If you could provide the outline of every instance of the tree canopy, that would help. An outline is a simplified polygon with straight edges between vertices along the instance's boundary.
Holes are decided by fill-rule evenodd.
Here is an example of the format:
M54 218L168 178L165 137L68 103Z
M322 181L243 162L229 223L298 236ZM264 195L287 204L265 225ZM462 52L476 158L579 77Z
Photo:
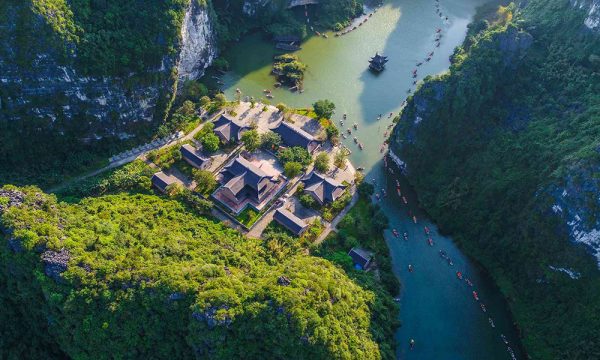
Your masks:
M336 107L334 103L329 100L317 100L313 105L314 110L318 117L321 118L327 118L327 119L331 118Z
M600 327L600 311L598 264L582 247L574 246L572 233L585 233L584 228L573 230L564 216L569 212L576 213L588 229L597 229L599 209L597 175L600 164L600 75L590 56L599 53L600 41L597 35L582 30L584 14L562 0L530 0L519 9L512 5L478 18L471 26L463 45L455 50L449 74L428 79L408 102L391 140L391 149L406 162L410 182L416 187L420 201L444 231L452 234L458 243L489 270L507 298L524 337L523 342L530 357L538 359L586 359L599 357ZM564 267L582 274L580 279L572 279L565 273L554 271L550 267ZM571 201L573 194L581 200L581 205Z
M292 359L378 359L382 356L371 332L374 313L375 295L352 282L340 269L323 259L293 253L282 259L275 258L260 240L247 239L217 222L194 215L179 202L150 195L120 194L82 200L74 204L61 203L37 189L6 186L0 190L0 211L3 227L10 230L10 236L0 248L0 304L16 310L0 314L0 343L7 344L18 338L27 346L0 349L3 358L11 350L17 358L27 352L37 358L52 351L74 358L160 358L257 359L286 357Z

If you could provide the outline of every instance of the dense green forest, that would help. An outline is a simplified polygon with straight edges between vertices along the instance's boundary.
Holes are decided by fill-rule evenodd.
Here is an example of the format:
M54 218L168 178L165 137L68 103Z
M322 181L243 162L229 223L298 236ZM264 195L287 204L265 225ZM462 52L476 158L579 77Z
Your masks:
M80 0L29 0L34 13L43 17L56 36L60 39L65 52L77 51L76 63L83 73L95 75L125 75L131 72L143 72L159 67L164 55L176 55L178 39L185 11L190 0L149 1L151 2L107 0L100 1ZM28 25L21 28L22 33L18 36L27 37L36 37L35 33L26 33L32 30ZM32 48L28 56L34 56L39 49Z
M9 0L0 2L0 17L11 20L8 26L0 26L0 58L8 67L15 66L24 74L35 64L41 54L50 54L61 65L72 67L83 75L123 77L125 90L141 86L165 84L171 72L156 72L165 56L176 57L182 19L190 0L175 0L143 2L139 1L39 0ZM102 165L110 155L139 144L154 133L159 124L136 123L127 125L128 131L137 134L137 138L124 141L116 137L104 136L101 140L85 141L102 126L115 127L120 115L116 104L107 117L99 119L86 113L85 108L71 120L64 117L61 109L72 104L65 92L28 98L28 107L53 105L55 117L32 117L25 109L17 113L3 105L5 100L23 91L17 84L0 88L0 183L38 184L43 187L61 181L66 176L77 174ZM55 76L51 70L43 70L43 76ZM165 106L159 101L156 109ZM45 89L38 89L43 94Z
M23 188L6 186L0 190L0 213L5 245L0 248L0 305L7 310L0 313L0 358L139 358L284 359L369 359L390 358L394 355L391 346L381 352L375 338L387 344L378 329L388 328L385 322L394 321L380 297L351 281L342 270L326 260L298 253L279 251L283 245L244 238L239 233L211 220L197 216L179 202L151 195L122 193L66 203L33 187ZM144 174L138 165L113 178L122 183L128 173Z
M571 244L565 223L551 211L555 196L549 189L558 188L573 179L576 193L585 199L590 225L598 222L598 194L590 184L597 183L600 158L600 37L582 26L586 12L572 8L566 0L531 0L520 9L513 5L480 16L471 26L463 46L454 51L450 72L437 77L428 78L408 103L392 138L392 149L407 165L407 175L419 194L421 203L439 223L441 229L452 234L458 243L489 270L506 296L520 329L526 349L532 359L600 359L600 278L595 260L583 247ZM552 271L550 266L572 268L582 276L575 280L561 272Z
M221 46L225 46L249 31L260 29L269 35L296 35L304 38L311 35L304 18L304 8L287 9L288 0L252 1L257 7L257 13L252 16L245 15L239 10L244 8L245 0L234 0L223 2L211 0L214 10L214 17ZM321 29L335 29L344 26L353 18L362 14L364 0L321 0L318 5L311 7L312 24Z
M13 21L15 26L0 26L0 60L17 66L24 71L34 65L38 55L46 53L54 54L60 64L77 69L81 75L113 76L124 79L123 86L128 90L140 86L161 85L165 96L171 91L166 84L175 81L169 66L174 66L179 48L179 37L184 14L190 0L141 1L91 0L9 0L0 2L0 17ZM2 106L7 98L21 91L18 86L0 87L0 183L33 184L46 188L71 177L104 165L110 156L140 144L165 129L172 129L177 118L167 118L165 125L158 122L163 119L167 100L162 95L157 104L156 119L153 123L140 122L126 124L127 132L137 136L124 141L112 135L89 141L102 125L117 129L121 114L116 105L106 118L99 119L86 113L85 108L73 120L63 117L61 108L70 105L70 98L60 91L53 96L32 97L28 107L35 108L37 102L46 107L50 101L55 110L55 117L34 117L27 113L14 113ZM273 0L254 17L243 15L244 2L239 0L227 1L193 0L208 8L221 49L249 31L262 30L269 34L297 34L303 37L308 35L301 11L287 10L287 1ZM362 12L362 0L326 1L316 8L314 22L324 27L333 27ZM188 99L191 84L181 84L181 99ZM203 96L207 93L206 87L196 82L192 82ZM166 72L156 71L162 64L168 67Z

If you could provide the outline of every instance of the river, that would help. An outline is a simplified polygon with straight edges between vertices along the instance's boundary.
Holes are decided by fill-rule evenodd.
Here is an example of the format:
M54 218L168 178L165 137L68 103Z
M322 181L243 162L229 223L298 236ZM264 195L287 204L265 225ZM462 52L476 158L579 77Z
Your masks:
M375 180L379 188L386 186L389 196L380 202L390 219L390 227L409 234L409 241L395 239L390 232L386 233L395 271L402 283L400 319L403 323L396 335L398 342L398 359L510 359L499 333L505 333L519 358L523 358L517 349L517 338L504 300L492 281L447 237L441 236L422 210L417 209L415 197L404 180L400 179L402 188L410 205L405 206L396 195L394 178L383 169L382 155L379 150L386 128L392 121L387 115L391 112L398 113L409 88L413 87L412 70L417 62L423 61L431 51L435 51L431 60L419 68L419 81L426 75L444 72L449 66L449 56L462 41L477 7L486 0L440 0L440 9L446 22L436 12L435 1L389 0L366 23L346 36L335 37L329 32L329 38L314 37L304 43L297 55L308 65L303 94L273 88L274 79L270 74L274 51L272 43L266 41L258 34L248 35L223 55L230 61L232 70L223 77L225 94L233 99L238 87L244 96L263 97L263 89L273 89L274 103L282 102L295 107L305 107L319 99L331 99L338 108L334 120L338 126L342 113L349 115L343 130L357 122L359 131L353 132L366 147L360 152L350 137L343 142L353 151L351 158L353 163L366 169L368 181ZM377 51L389 57L387 70L377 75L368 71L368 60ZM456 271L461 271L475 283L474 289L456 278ZM470 293L475 289L488 309L485 314ZM435 246L431 247L427 244L423 226L429 226ZM438 255L439 250L445 250L453 261L453 267ZM437 28L441 28L443 37L437 49L434 42ZM418 224L414 224L408 214L408 208L418 217ZM415 340L416 347L411 351L408 344L411 338ZM409 263L416 269L411 274L406 270ZM488 316L493 318L496 328L490 326ZM378 114L385 114L381 120L377 120Z

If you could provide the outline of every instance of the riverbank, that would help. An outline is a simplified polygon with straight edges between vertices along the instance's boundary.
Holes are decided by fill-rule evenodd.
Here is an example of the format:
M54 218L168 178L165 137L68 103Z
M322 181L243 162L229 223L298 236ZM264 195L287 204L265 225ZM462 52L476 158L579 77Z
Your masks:
M522 329L523 343L532 359L593 358L599 353L593 345L599 341L598 318L587 315L599 312L597 244L592 234L598 229L597 207L598 181L592 174L598 170L597 144L598 134L597 110L598 96L597 66L588 61L596 56L599 41L596 33L583 29L584 13L561 1L532 1L517 9L514 5L500 9L490 21L476 23L462 46L456 51L450 73L443 77L430 79L408 104L392 140L394 150L408 164L409 178L430 213L467 253L485 266L508 301L512 313ZM578 111L572 112L572 105L577 103Z
M449 67L449 58L455 47L461 44L477 7L486 2L474 0L463 1L440 0L440 11L450 19L445 24L436 12L436 0L425 3L415 3L403 0L394 0L385 3L361 28L342 37L319 38L314 37L305 42L297 55L309 66L304 80L306 92L293 94L281 89L273 89L274 102L284 102L296 108L326 97L335 103L337 111L332 120L339 125L347 113L342 130L351 127L352 135L340 141L352 150L352 163L365 169L365 181L375 182L378 192L385 186L388 196L378 201L390 222L389 227L418 240L406 242L393 236L391 231L383 231L392 262L392 271L402 282L400 301L402 326L396 331L397 357L405 359L491 359L506 360L506 348L496 332L503 332L512 344L519 342L502 297L495 287L489 285L474 264L460 252L451 239L440 235L434 225L429 225L434 242L451 256L455 263L480 286L479 292L494 316L497 330L493 330L479 307L456 279L456 274L444 270L448 265L428 246L422 228L428 223L426 215L415 209L420 224L414 224L405 206L395 197L396 185L384 170L380 150L385 133L394 120L387 115L392 111L395 115L402 109L403 95L414 86L411 71L417 62L427 57L436 41L436 29L441 28L443 37L431 60L419 67L418 80L444 71ZM255 35L242 40L237 47L225 54L231 61L231 72L224 77L226 95L234 95L238 87L244 95L259 99L264 89L272 86L271 67L271 45ZM377 75L368 71L368 61L377 51L389 57L386 70ZM412 337L416 342L415 349L410 352L408 342ZM353 139L354 135L364 146L364 150L359 150ZM412 264L416 270L410 275L407 270L407 264ZM408 191L408 201L412 204L417 202Z
M325 258L344 269L347 275L365 289L372 291L375 295L373 306L378 309L378 318L374 320L377 326L372 328L372 334L378 343L385 358L393 359L398 346L394 334L400 325L397 315L401 309L394 300L400 290L400 283L393 273L390 254L385 242L383 231L387 225L388 219L378 206L371 203L371 196L374 190L370 184L364 183L358 186L359 199L339 224L337 232L332 233L321 243L310 247L311 254ZM374 254L372 262L367 271L355 269L354 263L348 253L352 248L360 248Z

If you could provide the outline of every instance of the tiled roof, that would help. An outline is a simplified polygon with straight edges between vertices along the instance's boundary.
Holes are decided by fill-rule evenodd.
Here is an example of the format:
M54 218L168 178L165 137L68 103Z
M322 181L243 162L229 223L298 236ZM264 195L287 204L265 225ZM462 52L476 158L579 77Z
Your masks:
M352 248L348 254L352 259L354 263L360 265L363 269L368 265L372 258L372 253L368 251L361 248L355 247L356 248Z
M210 160L210 158L203 156L196 148L189 144L185 144L179 149L183 157L194 165L195 167L200 168L208 161Z
M166 187L176 182L176 179L172 176L168 175L161 171L154 174L151 180L153 185L160 189L161 191L165 191Z
M312 135L298 127L292 124L285 121L282 121L278 127L272 130L276 133L280 135L284 144L291 147L298 146L309 149L310 145L314 145L319 143Z
M222 170L222 176L221 183L223 184L222 188L230 191L233 196L240 201L244 198L248 198L256 202L260 202L269 191L275 186L276 182L273 176L269 175L242 157L240 156Z
M221 135L221 138L227 141L240 141L241 131L248 128L245 125L239 122L234 119L230 118L225 115L221 115L219 119L214 122L214 131L217 135Z
M301 235L303 231L307 228L308 224L303 220L298 217L287 209L279 208L281 209L277 209L274 215L274 219L283 226L292 232L297 235Z
M345 186L333 179L319 174L313 171L306 178L302 180L305 186L304 191L310 193L322 204L335 201L343 193Z

